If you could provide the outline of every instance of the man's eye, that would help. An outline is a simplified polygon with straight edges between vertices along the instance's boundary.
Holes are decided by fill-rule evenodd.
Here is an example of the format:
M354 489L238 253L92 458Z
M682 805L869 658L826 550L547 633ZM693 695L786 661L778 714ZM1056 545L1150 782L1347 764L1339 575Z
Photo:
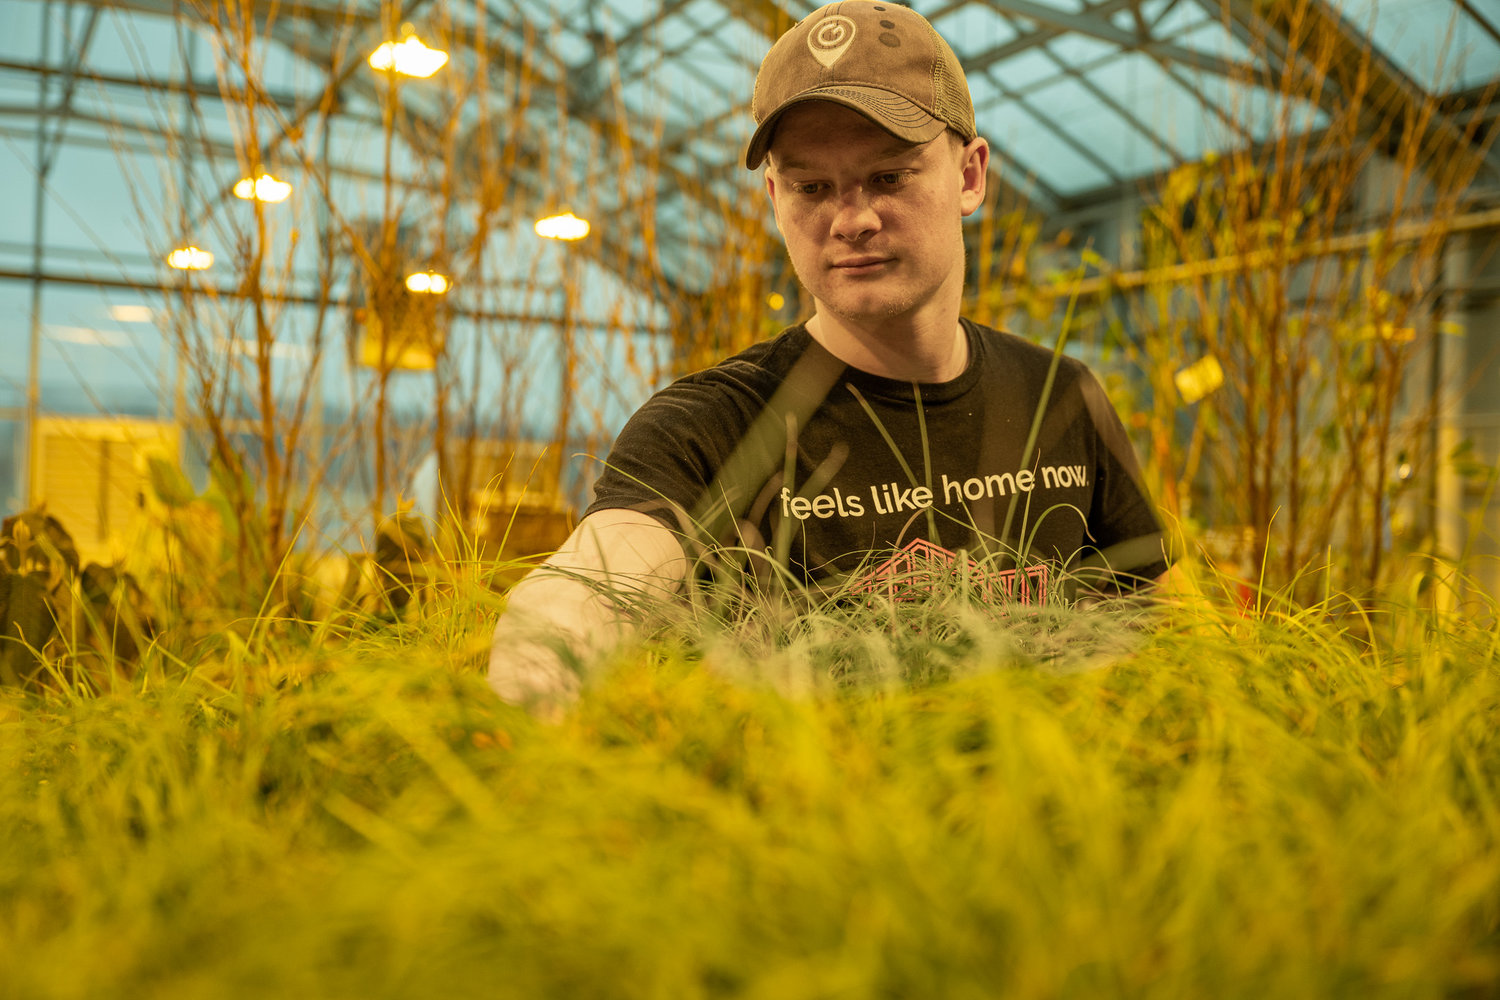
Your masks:
M875 179L882 186L899 186L905 182L907 174L898 172L879 174Z
M796 184L792 187L796 193L804 195L812 195L820 192L823 185L819 182L809 182Z

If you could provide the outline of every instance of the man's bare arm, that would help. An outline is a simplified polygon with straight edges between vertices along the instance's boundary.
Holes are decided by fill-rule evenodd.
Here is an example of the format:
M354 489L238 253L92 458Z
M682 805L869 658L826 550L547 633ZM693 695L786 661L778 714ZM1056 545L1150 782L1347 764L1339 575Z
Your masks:
M569 655L585 659L628 638L634 628L620 605L636 597L667 597L678 592L690 566L677 536L651 517L628 509L601 510L585 518L556 553L514 586L495 630L489 665L489 683L502 699L550 714L576 698L580 679L564 660Z

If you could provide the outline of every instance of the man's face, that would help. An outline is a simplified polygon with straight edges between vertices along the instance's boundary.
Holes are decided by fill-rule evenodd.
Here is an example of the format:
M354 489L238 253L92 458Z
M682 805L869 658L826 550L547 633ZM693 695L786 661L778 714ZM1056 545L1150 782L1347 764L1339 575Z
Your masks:
M853 110L829 102L813 101L789 109L777 125L765 179L775 215L798 278L816 299L819 313L830 313L864 328L919 321L930 307L955 309L961 295L964 265L961 219L982 204L988 148L982 138L963 146L949 133L918 147L895 138Z

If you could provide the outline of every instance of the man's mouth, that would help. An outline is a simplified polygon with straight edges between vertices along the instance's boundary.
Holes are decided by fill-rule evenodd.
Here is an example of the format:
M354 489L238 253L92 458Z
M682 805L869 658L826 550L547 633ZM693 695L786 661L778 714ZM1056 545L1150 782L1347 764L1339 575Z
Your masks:
M832 269L845 273L856 274L876 270L879 266L891 262L895 258L875 255L862 256L847 258L835 261L831 265Z

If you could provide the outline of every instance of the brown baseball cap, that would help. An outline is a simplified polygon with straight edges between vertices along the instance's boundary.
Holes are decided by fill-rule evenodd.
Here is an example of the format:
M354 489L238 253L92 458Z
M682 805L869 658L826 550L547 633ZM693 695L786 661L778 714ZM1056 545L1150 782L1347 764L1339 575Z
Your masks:
M765 160L780 115L792 105L813 100L833 101L857 111L893 135L915 143L929 142L950 127L968 142L977 135L972 102L963 69L952 49L922 15L895 3L845 0L820 7L780 37L762 61L752 96L751 111L757 127L746 149L745 165L754 170Z

